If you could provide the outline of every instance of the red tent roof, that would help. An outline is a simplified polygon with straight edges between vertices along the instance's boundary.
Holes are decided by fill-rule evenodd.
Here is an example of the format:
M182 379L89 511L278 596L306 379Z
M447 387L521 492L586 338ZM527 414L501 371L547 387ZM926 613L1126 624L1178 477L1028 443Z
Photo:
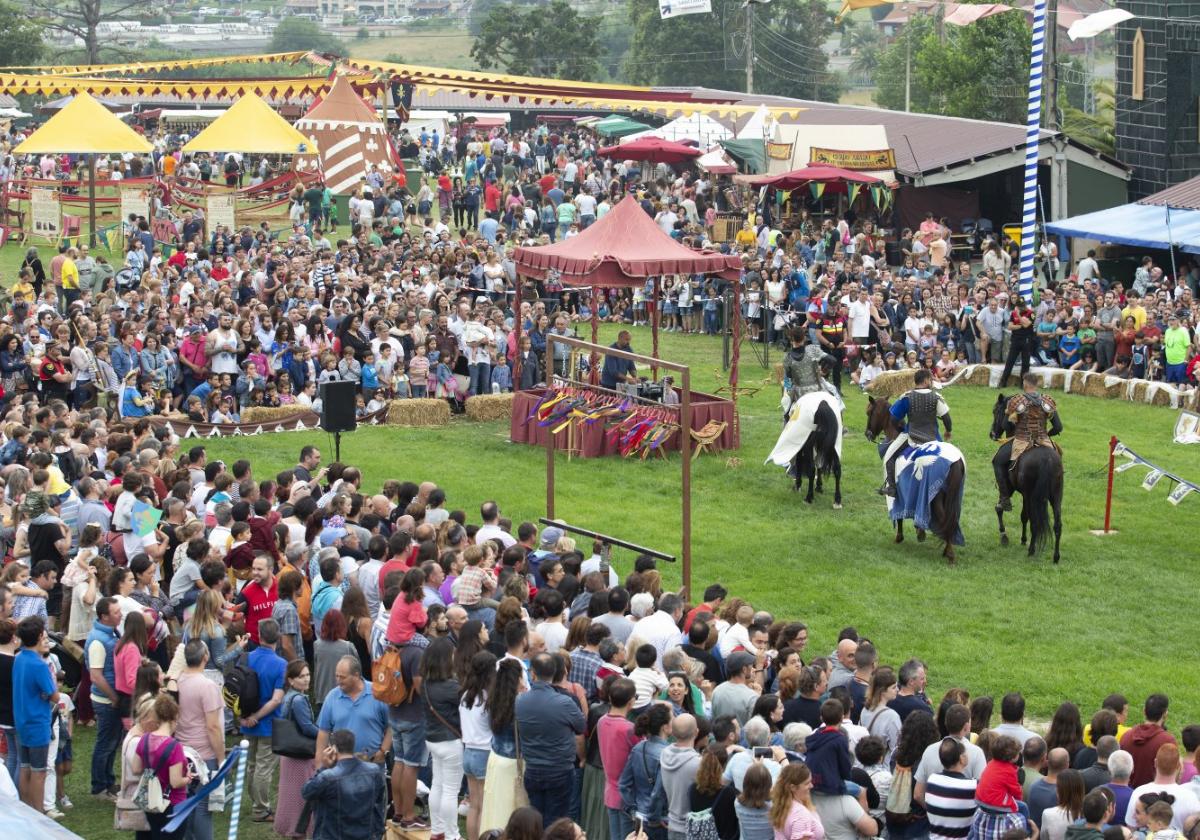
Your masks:
M564 284L612 287L641 285L647 277L669 274L719 274L728 279L738 279L741 267L741 258L723 254L696 251L679 243L663 232L645 212L635 198L628 196L597 222L575 236L550 245L517 248L513 255L521 274L542 279L550 271L558 271Z
M654 163L678 164L699 157L704 153L695 147L653 136L645 136L627 143L600 148L596 155L617 158L623 160L648 161Z
M754 187L770 186L780 190L796 189L812 182L825 183L854 183L866 185L880 185L884 183L882 179L860 172L826 165L812 164L806 167L772 176L763 176L747 180Z

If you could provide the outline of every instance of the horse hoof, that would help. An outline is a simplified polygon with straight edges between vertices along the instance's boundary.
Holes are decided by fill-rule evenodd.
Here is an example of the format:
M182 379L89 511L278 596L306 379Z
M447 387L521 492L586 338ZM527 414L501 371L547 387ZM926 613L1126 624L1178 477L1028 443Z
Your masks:
M1000 534L1000 542L1001 546L1006 547L1009 545L1009 539L1006 534Z
M894 538L894 543L899 544L903 542L904 538L902 534L896 534Z
M924 542L926 539L926 532L922 530L917 530L917 538L918 542Z
M1057 552L1056 552L1053 557L1053 564L1057 565L1059 563L1060 557L1059 553Z
M836 501L833 505L833 509L835 510L839 510L843 509L843 505L840 503L836 503Z
M813 497L810 495L805 498L805 503L809 505L813 505Z

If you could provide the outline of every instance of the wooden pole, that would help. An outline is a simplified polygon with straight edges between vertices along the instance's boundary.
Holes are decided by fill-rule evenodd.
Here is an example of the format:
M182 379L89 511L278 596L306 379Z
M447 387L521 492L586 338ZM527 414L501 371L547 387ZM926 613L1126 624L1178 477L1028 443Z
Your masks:
M591 289L591 342L594 346L599 343L599 287L593 285ZM589 357L589 381L593 386L599 383L599 357L594 348Z
M520 343L522 332L521 304L522 276L518 274L514 299L514 331L515 335L514 354L513 376L514 392L521 390L520 381L522 362L522 355L520 349Z
M681 414L680 445L682 464L681 494L682 498L681 527L682 583L683 598L685 602L690 598L691 580L691 447L692 442L691 427L690 370L685 366L681 372Z
M740 309L740 294L741 280L733 282L733 292L731 312L732 325L724 325L726 329L731 329L732 335L732 346L730 364L729 383L734 412L733 418L735 439L740 441L739 430L739 422L737 408L741 333L742 325L742 317Z
M652 357L657 360L659 356L659 335L660 319L659 315L660 309L659 305L660 295L660 277L655 276L653 283L652 299L649 303L651 315L652 337ZM658 365L652 365L652 379L658 380Z
M96 243L96 205L95 182L96 155L93 153L87 155L89 178L89 224L90 228L89 237L89 245L94 248Z

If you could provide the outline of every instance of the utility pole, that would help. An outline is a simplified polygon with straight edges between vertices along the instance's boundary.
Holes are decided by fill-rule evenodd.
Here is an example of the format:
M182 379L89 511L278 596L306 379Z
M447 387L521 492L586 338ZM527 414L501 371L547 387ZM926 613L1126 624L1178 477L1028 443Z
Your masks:
M1043 218L1043 223L1069 217L1069 201L1068 166L1066 153L1067 147L1066 139L1062 132L1062 113L1059 101L1059 84L1057 12L1058 0L1048 0L1047 11L1046 56L1047 94L1048 98L1045 121L1046 128L1057 133L1052 141L1053 153L1051 160L1051 197L1049 219Z
M744 6L746 14L746 24L747 28L745 49L746 55L746 64L745 69L747 94L753 94L754 72L754 46L755 2L746 2Z

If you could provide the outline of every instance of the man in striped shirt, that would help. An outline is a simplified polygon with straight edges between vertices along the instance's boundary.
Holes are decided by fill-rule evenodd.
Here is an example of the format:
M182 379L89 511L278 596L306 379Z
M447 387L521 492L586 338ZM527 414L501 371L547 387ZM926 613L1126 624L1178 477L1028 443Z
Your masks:
M940 744L938 753L944 771L930 775L924 789L924 805L928 816L930 840L960 840L967 837L976 811L975 791L977 782L964 774L968 761L967 752L963 744L955 738L947 737Z

